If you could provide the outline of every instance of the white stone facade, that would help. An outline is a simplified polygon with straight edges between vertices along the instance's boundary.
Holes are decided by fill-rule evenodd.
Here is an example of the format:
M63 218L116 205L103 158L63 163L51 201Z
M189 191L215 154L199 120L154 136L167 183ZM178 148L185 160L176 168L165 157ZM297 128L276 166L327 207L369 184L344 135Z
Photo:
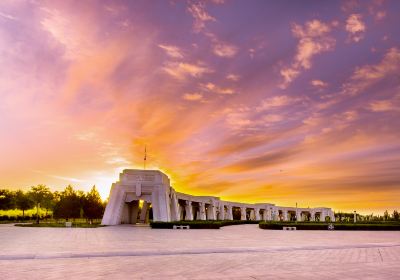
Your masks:
M217 197L209 196L195 196L177 192L173 189L167 176L158 170L145 170L127 169L122 172L118 181L112 185L109 200L102 221L102 225L115 225L123 223L132 224L140 222L147 222L149 219L150 208L152 213L152 217L154 221L207 220L231 220L235 219L246 220L287 221L291 220L306 221L324 221L328 217L334 222L334 212L329 208L308 208L282 207L267 203L261 203L253 204L224 201Z

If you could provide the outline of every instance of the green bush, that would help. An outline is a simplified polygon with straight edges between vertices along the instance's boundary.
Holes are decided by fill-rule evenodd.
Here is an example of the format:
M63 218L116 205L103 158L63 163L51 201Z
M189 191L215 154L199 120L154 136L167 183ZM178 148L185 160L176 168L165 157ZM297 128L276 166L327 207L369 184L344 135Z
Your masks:
M257 224L260 222L258 221L248 221L234 220L214 221L210 220L206 221L200 220L197 220L193 221L185 221L163 222L150 222L150 226L153 228L166 229L172 229L174 225L181 225L185 226L187 225L192 229L219 229L220 227L232 225L245 224Z
M172 229L174 225L185 226L189 225L188 226L192 229L219 229L221 225L220 224L219 222L203 221L177 221L175 222L151 222L150 225L152 228L167 229Z
M398 223L374 223L368 224L364 223L346 224L334 224L335 230L356 230L377 231L400 231L400 223L396 222Z
M262 222L258 225L261 229L265 229L282 230L284 226L285 227L296 227L297 230L327 230L328 228L328 223L318 222L320 223L315 223L309 222L305 223L285 222Z
M387 222L383 223L332 223L334 227L334 230L366 230L371 231L396 230L400 230L400 223L396 222L392 222L390 223ZM329 223L307 222L302 222L298 223L292 222L260 222L259 228L263 229L282 230L284 226L292 227L296 227L297 230L328 230Z

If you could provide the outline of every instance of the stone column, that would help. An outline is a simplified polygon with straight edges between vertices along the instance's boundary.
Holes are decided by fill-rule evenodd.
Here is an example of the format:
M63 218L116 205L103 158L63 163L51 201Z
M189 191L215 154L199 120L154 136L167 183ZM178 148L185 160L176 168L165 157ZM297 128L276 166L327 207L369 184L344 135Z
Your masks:
M241 209L241 220L246 220L246 208L244 207L239 208Z
M283 217L283 221L288 221L288 211L286 210L282 210Z
M272 210L271 211L271 220L273 221L277 221L278 219L277 211L274 209Z
M181 211L180 206L177 199L176 194L173 193L171 196L171 221L177 221L181 220Z
M193 220L193 215L192 202L190 201L186 201L185 209L186 213L185 221L186 220Z
M316 212L312 211L310 213L310 221L315 221L315 213Z
M296 210L296 221L302 221L301 213L302 212L298 210L297 212Z
M206 220L206 214L205 203L201 202L199 204L199 219L202 220Z
M228 220L233 220L233 209L231 205L227 205L227 213L225 218Z
M255 220L256 219L255 214L255 209L251 209L250 211L250 215L249 220Z
M224 205L220 205L219 208L219 219L221 220L225 220L225 209Z
M273 212L272 214L273 210L268 208L267 208L265 209L266 213L266 218L265 216L266 221L270 221L273 220Z
M208 220L216 220L216 207L212 204L211 203L208 207L207 212L207 216Z
M320 222L325 222L326 215L325 211L322 211L320 215Z

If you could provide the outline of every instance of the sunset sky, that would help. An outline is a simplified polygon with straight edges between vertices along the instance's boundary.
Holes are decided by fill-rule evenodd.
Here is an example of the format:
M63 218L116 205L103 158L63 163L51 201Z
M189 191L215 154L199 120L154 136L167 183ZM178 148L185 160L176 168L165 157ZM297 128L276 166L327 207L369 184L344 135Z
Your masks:
M108 196L111 183L117 180L119 172L126 168L143 168L144 145L148 149L147 166L152 169L160 169L169 175L176 190L198 195L214 195L228 200L248 202L270 202L278 205L308 207L327 206L337 210L381 213L386 209L400 209L400 1L184 1L15 1L1 0L0 9L0 188L26 188L41 183L59 191L69 184L86 191L95 183L104 199Z

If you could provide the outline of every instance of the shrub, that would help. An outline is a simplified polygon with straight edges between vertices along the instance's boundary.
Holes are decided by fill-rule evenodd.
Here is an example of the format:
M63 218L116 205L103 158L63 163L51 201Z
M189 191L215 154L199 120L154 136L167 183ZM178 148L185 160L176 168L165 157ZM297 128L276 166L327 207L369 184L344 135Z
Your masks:
M184 221L162 222L151 222L150 225L153 228L155 228L172 229L174 225L182 225L186 226L187 225L192 229L219 229L220 227L232 225L243 224L257 224L260 222L258 221L253 221L231 220L226 220L222 221L212 220L196 220L194 221Z
M366 230L370 231L391 230L400 230L400 223L390 223L386 222L384 223L332 223L334 226L334 230ZM328 223L303 222L302 223L286 222L261 222L258 226L262 229L282 230L284 226L294 227L298 230L328 230Z

